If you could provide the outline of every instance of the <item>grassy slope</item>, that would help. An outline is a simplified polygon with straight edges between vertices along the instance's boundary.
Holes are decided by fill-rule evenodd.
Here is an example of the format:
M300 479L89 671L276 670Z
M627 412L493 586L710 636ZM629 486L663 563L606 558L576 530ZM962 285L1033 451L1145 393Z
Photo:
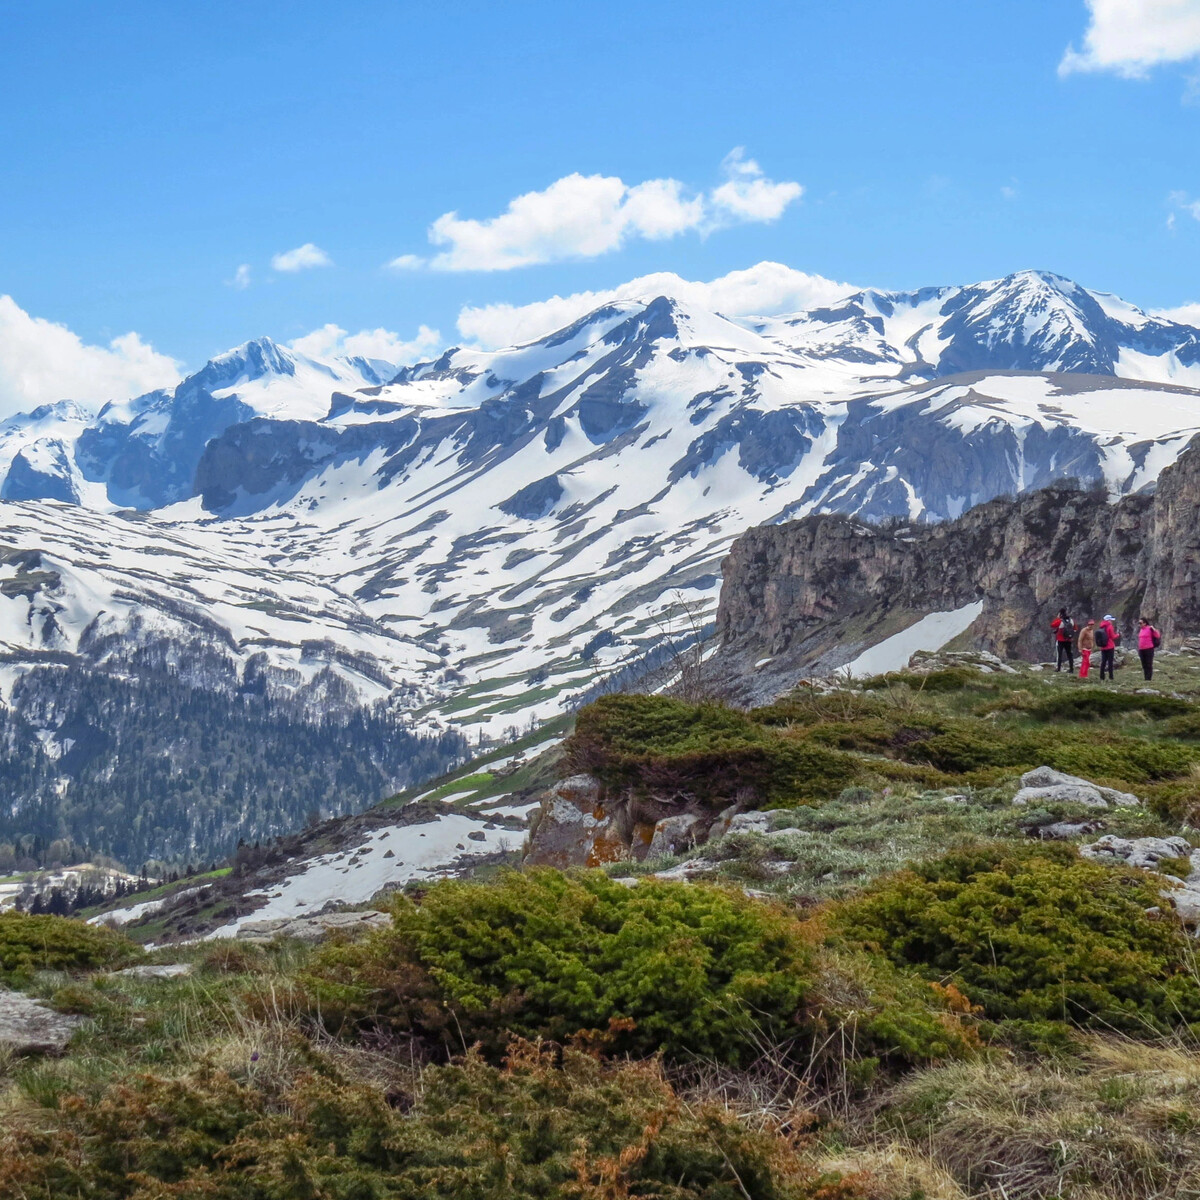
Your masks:
M1071 710L1074 699L1099 689L1045 670L951 678L894 677L872 688L795 699L794 719L771 725L772 735L837 745L856 765L855 790L795 807L780 803L774 820L793 834L776 839L747 834L696 850L717 880L763 892L800 914L856 890L913 860L996 839L1025 845L1036 821L1097 815L1069 807L1037 815L1010 805L1019 766L978 765L979 755L1044 750L1152 802L1101 814L1108 833L1190 835L1200 807L1200 739L1186 735L1186 719L1200 699L1200 659L1163 655L1154 688L1186 706L1176 717L1150 714L1155 697L1095 720ZM792 1128L801 1109L822 1113L811 1140L787 1152L865 1180L860 1190L828 1194L838 1200L948 1200L1008 1196L1112 1200L1200 1194L1200 1055L1184 1033L1168 1044L1075 1034L1054 1055L998 1044L979 1060L929 1066L880 1081L867 1093L817 1092L769 1053L749 1072L695 1062L672 1077L689 1106L713 1100L755 1128ZM157 982L89 973L41 972L22 986L64 1008L93 1016L61 1061L0 1060L0 1137L55 1122L64 1095L93 1097L141 1072L191 1079L200 1068L223 1071L245 1088L275 1096L313 1069L379 1096L421 1096L425 1071L407 1043L330 1042L289 998L313 951L287 944L265 950L207 945L175 948L150 957L198 964L191 978ZM523 747L521 743L463 767L421 790L428 800L469 791L458 803L532 792L553 773L555 755L542 755L501 778L487 767ZM970 744L970 770L934 766L895 732L934 723ZM1133 697L1144 684L1133 664L1104 693ZM611 867L615 876L662 870L676 860ZM754 1197L818 1194L751 1190ZM550 735L545 729L522 740L535 747ZM286 1120L301 1120L288 1101L282 1105ZM1106 771L1086 770L1089 756ZM387 802L409 804L416 793Z

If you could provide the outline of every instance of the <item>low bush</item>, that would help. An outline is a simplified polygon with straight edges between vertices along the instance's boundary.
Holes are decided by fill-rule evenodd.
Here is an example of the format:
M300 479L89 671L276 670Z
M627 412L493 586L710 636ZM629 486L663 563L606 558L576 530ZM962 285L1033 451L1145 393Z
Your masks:
M1195 740L1200 739L1200 711L1193 710L1183 715L1173 717L1164 724L1164 731L1171 736L1189 740Z
M450 881L435 884L419 903L398 901L394 926L359 942L323 948L304 977L313 1012L342 1032L382 1029L434 1039L459 1050L476 1041L495 1057L512 1034L568 1041L582 1034L606 1052L665 1055L676 1060L699 1056L737 1065L799 1041L805 1061L819 1032L832 1025L862 1027L858 1053L882 1061L925 1061L971 1050L971 1037L940 996L923 987L905 993L904 1004L894 1003L892 984L879 995L862 983L848 1009L822 991L822 957L813 947L820 936L791 916L730 890L644 879L633 889L597 873L573 876L542 870L506 874L488 885ZM889 1039L889 1020L912 1026L907 1038ZM869 965L861 966L864 980L873 977Z
M607 1066L576 1050L559 1057L530 1044L516 1044L502 1070L470 1055L459 1065L425 1070L418 1095L387 1093L378 1086L346 1082L329 1062L272 1093L210 1068L176 1080L146 1076L113 1085L94 1103L83 1097L62 1097L51 1120L11 1131L0 1145L0 1194L38 1200L83 1196L98 1200L156 1200L167 1196L238 1200L368 1200L384 1196L397 1200L507 1200L517 1196L603 1200L640 1196L684 1200L867 1200L857 1181L818 1173L768 1121L750 1129L721 1107L681 1103L654 1063Z
M612 790L725 804L738 791L755 793L761 801L799 800L834 796L856 776L858 766L850 757L787 735L753 721L746 713L717 704L692 704L668 697L641 695L607 695L579 712L573 734L564 745L566 770L593 774Z
M80 971L117 967L136 960L143 952L130 939L112 930L61 917L11 911L0 914L0 981L20 984L40 970Z
M1065 691L1042 699L1025 709L1033 716L1042 720L1094 720L1132 712L1141 712L1154 719L1180 718L1181 714L1191 714L1193 721L1197 715L1195 705L1177 698L1163 695L1144 695L1094 687L1088 687L1077 690Z
M1196 748L1172 742L1125 736L1103 730L1075 730L1047 727L1028 729L970 720L946 719L940 722L910 723L911 735L895 751L898 757L915 764L926 764L941 772L952 774L988 773L993 778L1045 764L1072 774L1133 785L1188 776L1200 757Z
M839 905L831 918L833 927L854 945L884 954L898 965L938 980L952 980L995 1021L1056 1022L1121 1029L1132 1034L1162 1033L1200 1021L1200 994L1187 938L1174 918L1156 915L1161 904L1157 880L1133 869L1107 867L1081 859L1073 847L1045 845L1036 847L1002 846L946 855L876 883L862 897Z
M439 882L418 903L397 900L392 927L353 944L326 947L317 955L307 977L326 1021L384 1026L431 1035L458 1049L478 1040L494 1053L502 1050L510 1032L565 1041L585 1030L606 1036L614 1049L636 1053L700 1054L735 1062L749 1055L755 1036L774 1041L785 1038L803 1001L812 951L795 920L731 891L645 880L632 889L595 872L575 877L544 869L525 873L507 872L492 883Z
M863 689L873 691L886 690L899 685L905 685L915 691L933 694L946 693L966 690L995 691L995 684L978 671L963 667L950 667L923 674L909 671L893 672L869 678L862 683Z

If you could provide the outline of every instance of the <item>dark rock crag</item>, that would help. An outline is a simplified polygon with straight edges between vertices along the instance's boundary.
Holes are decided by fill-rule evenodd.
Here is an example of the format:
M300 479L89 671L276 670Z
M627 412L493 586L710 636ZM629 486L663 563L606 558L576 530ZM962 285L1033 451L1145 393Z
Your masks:
M1200 630L1200 441L1198 437L1160 478L1155 495L1131 495L1111 504L1103 491L1059 484L1014 499L999 498L975 507L956 520L933 525L873 524L843 515L814 515L795 522L751 529L734 543L723 567L724 579L717 619L718 669L733 697L754 700L785 689L801 675L831 673L864 649L929 614L982 602L982 613L956 643L1015 659L1043 660L1049 652L1048 622L1064 604L1078 620L1113 612L1129 646L1138 614L1149 614L1170 642Z

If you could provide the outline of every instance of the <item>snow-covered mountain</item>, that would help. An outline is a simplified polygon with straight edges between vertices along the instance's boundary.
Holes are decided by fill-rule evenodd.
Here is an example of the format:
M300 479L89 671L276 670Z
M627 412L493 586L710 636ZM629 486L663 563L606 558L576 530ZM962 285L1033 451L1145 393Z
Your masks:
M196 465L205 444L232 425L255 418L317 420L326 413L334 389L354 390L383 383L396 375L396 365L379 360L359 358L315 359L262 338L218 356L174 388L106 404L97 414L69 400L0 422L0 499L56 499L93 508L156 508L191 496Z
M398 372L363 360L320 363L260 340L218 358L175 388L89 414L61 406L0 425L0 463L10 555L0 554L0 647L10 679L41 654L76 656L100 670L114 646L141 645L179 665L216 653L233 674L335 709L378 701L410 712L417 725L451 722L491 734L556 713L611 672L630 665L714 607L727 547L746 527L826 510L939 521L986 499L1072 475L1122 493L1148 488L1200 427L1200 333L1050 274L1024 272L993 283L904 293L860 292L834 308L737 321L661 296L606 305L539 341L494 352L460 348Z

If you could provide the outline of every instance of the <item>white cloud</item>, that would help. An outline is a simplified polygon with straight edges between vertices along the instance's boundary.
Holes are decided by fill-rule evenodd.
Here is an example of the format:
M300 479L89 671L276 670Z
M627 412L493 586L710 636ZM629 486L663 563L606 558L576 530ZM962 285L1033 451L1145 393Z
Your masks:
M397 270L416 270L421 268L426 264L426 260L420 256L413 254L403 254L389 261L386 265L389 268Z
M159 353L133 332L112 339L107 347L86 344L66 326L29 315L9 295L0 295L0 417L66 398L97 403L113 399L124 399L176 383L182 374L179 362Z
M227 281L228 286L234 287L239 290L244 290L250 286L251 282L251 269L250 264L243 263L238 266L233 278Z
M281 272L296 272L306 269L333 265L332 260L326 252L310 242L272 257L271 265L274 270Z
M593 258L618 249L631 239L663 240L691 231L703 234L738 223L775 221L804 191L799 183L771 181L740 147L724 160L725 182L707 193L691 194L683 183L671 178L652 179L630 186L618 177L572 174L559 179L543 190L525 193L512 200L501 215L482 220L460 217L456 211L441 215L429 228L429 243L442 248L426 265L439 271L495 271L572 259ZM406 253L388 264L396 269L413 269L426 264L420 257Z
M351 335L335 324L329 323L291 342L291 348L313 358L326 358L338 356L357 356L380 359L400 365L429 356L442 347L443 341L439 332L425 325L420 326L415 338L406 341L399 335L385 329L363 330Z
M1200 0L1086 0L1091 15L1081 51L1069 46L1059 65L1059 75L1091 71L1112 71L1127 78L1144 78L1152 68L1160 64L1184 62L1200 56Z
M462 337L489 348L532 341L568 324L605 303L621 300L647 300L663 294L732 317L789 312L832 302L857 290L854 286L805 273L775 262L762 262L753 267L732 272L708 282L685 280L673 273L657 273L638 278L612 289L559 296L526 305L496 304L461 309L457 324Z
M765 178L757 162L747 158L743 147L738 147L725 158L723 167L728 177L726 182L711 192L710 199L714 208L734 221L767 222L777 220L791 203L803 194L802 186L794 182L774 182Z
M1168 228L1173 230L1176 225L1176 216L1180 213L1190 216L1194 220L1200 221L1200 200L1191 199L1184 191L1174 191L1168 194L1167 202L1171 209L1168 215L1167 222Z
M1200 302L1191 302L1171 308L1165 308L1151 310L1151 315L1156 316L1185 325L1200 327Z

